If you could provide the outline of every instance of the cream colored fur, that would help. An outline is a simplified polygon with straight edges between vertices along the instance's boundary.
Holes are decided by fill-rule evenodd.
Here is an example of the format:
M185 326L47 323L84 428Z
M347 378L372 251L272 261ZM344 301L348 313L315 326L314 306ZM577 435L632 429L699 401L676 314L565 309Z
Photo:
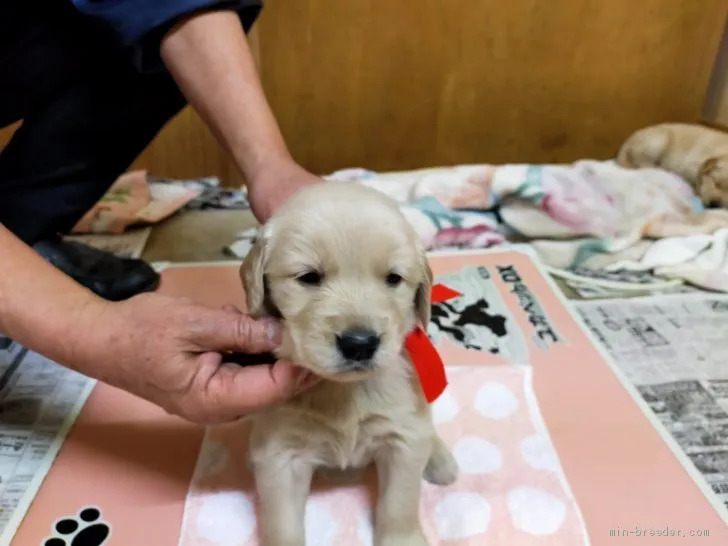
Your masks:
M728 207L728 133L699 125L676 123L664 123L638 130L629 137L622 146L617 157L617 163L626 168L658 167L678 174L690 183L705 205L718 204Z
M375 511L375 546L423 546L427 544L418 518L422 477L435 484L451 484L457 479L458 465L435 431L428 406L403 345L406 336L415 326L429 323L432 274L418 238L393 201L375 190L353 183L327 182L297 192L263 228L260 238L241 268L249 310L255 317L280 313L285 327L279 357L289 359L323 377L321 383L288 402L253 416L249 455L259 497L261 538L264 546L304 546L304 509L312 478L315 472L350 474L374 462L379 478L379 494ZM349 371L336 346L336 335L350 328L369 328L381 335L381 346L372 360L372 370ZM318 287L302 283L299 276L315 271L323 276ZM386 283L388 274L395 272L404 280L396 287Z

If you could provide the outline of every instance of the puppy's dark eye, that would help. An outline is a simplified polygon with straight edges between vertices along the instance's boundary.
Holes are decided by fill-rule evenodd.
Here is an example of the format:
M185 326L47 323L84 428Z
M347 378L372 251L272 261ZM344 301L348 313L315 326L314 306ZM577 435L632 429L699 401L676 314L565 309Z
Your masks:
M403 280L402 276L399 275L395 273L391 273L386 276L385 282L390 286L394 287L400 284Z
M323 275L316 271L309 271L297 277L297 281L302 284L313 286L319 286L323 280Z

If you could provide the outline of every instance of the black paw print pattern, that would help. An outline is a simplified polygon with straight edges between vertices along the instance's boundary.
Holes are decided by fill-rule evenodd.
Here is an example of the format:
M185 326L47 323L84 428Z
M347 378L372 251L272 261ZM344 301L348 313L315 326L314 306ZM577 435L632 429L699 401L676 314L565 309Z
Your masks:
M81 510L77 517L70 517L58 520L54 526L54 532L55 536L49 538L44 541L42 546L103 546L110 533L110 527L105 523L101 521L101 513L99 509L94 507L88 507Z

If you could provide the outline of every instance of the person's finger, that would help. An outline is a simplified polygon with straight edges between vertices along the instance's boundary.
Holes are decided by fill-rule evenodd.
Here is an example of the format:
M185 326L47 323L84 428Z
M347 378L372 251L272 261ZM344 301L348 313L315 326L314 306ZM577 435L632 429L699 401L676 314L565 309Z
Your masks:
M238 314L242 314L242 311L236 306L232 304L226 304L221 308L225 311Z
M212 313L200 315L196 325L195 340L200 346L203 351L257 353L272 352L278 347L281 341L281 330L279 322L272 318L255 319L251 316L227 311L216 311Z
M204 383L195 388L203 389L199 396L203 405L202 412L216 420L231 420L289 398L301 388L299 378L307 373L302 369L287 361L279 361L272 366L266 365L246 367L240 367L233 364L219 364L219 359L207 358L201 365L217 367L212 373L201 373L208 378Z

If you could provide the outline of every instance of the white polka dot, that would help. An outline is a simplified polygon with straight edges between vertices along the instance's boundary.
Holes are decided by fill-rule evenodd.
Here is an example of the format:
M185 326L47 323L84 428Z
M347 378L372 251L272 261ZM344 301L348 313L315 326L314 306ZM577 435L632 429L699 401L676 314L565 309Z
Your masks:
M220 544L231 545L244 543L253 536L256 526L256 515L254 506L251 500L241 493L233 490L208 495L204 499L196 518L198 536L213 544Z
M206 478L217 474L223 470L227 464L229 459L229 453L225 445L215 441L205 441L200 451L197 466L197 478Z
M508 387L500 383L494 383L490 382L483 385L478 391L475 398L475 408L482 416L492 419L504 419L510 416L517 410L519 403L516 397Z
M371 515L367 514L361 514L357 520L357 535L360 542L360 546L373 546L373 525Z
M459 406L457 401L451 392L446 391L431 405L433 421L436 424L446 423L453 420L459 412Z
M507 501L508 507L514 527L519 530L534 535L549 535L558 531L565 519L566 507L563 501L552 494L530 486L520 486L509 491Z
M537 434L524 438L521 442L520 447L522 456L528 465L537 470L544 470L557 471L559 467L558 457L552 446L546 437Z
M475 493L460 492L447 494L437 505L435 513L437 532L441 540L459 540L485 533L488 527L491 516L491 507L484 497Z
M463 473L470 474L484 474L493 472L501 468L503 460L501 452L495 445L481 438L469 436L471 437L465 437L457 441L453 448L453 454L458 463L460 469Z
M334 546L334 540L338 532L338 527L335 520L327 508L321 502L314 500L309 500L306 505L305 518L305 530L306 544L313 546Z

